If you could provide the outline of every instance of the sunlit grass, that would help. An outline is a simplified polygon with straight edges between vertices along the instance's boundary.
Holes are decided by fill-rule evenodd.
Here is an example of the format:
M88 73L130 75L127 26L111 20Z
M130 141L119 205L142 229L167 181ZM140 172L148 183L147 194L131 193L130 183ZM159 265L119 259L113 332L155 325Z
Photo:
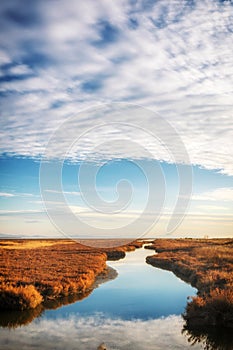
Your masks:
M132 250L142 245L142 242L134 242L122 247L115 248L97 249L84 246L76 242L69 240L2 240L0 243L0 309L16 309L20 310L30 308L34 308L44 300L49 300L74 294L85 294L93 285L97 276L106 270L106 259L115 260L125 257L125 251Z
M50 246L57 244L66 244L73 243L73 241L65 240L59 240L61 241L55 240L5 240L0 242L0 248L9 249L29 249L40 248Z

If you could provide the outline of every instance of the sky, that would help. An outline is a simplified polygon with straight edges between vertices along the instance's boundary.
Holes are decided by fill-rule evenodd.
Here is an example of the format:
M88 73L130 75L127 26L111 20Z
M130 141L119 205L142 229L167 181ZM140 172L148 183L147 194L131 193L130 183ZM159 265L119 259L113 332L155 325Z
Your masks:
M233 2L229 0L163 1L104 1L49 1L3 0L0 4L1 29L0 34L0 217L0 237L109 237L233 237L233 163L232 150L233 120Z

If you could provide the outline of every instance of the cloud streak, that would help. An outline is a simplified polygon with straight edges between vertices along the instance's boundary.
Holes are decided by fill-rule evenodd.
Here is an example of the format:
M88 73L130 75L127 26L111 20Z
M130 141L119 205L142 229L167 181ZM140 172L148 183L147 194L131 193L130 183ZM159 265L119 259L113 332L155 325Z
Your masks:
M2 192L0 192L0 197L6 197L7 198L14 197L16 196L12 193Z
M38 196L30 193L23 193L17 192L19 193L13 192L0 192L0 197L10 198L15 197L36 197Z
M194 200L205 201L211 201L222 202L220 201L227 202L232 202L233 200L233 188L217 188L217 189L210 191L205 192L201 194L195 195L194 195L192 199Z

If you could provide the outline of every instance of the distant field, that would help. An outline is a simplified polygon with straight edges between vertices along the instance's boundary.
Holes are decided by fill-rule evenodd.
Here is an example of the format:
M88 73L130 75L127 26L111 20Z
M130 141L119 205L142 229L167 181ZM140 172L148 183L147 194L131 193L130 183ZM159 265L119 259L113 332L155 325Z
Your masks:
M73 241L65 240L25 240L22 239L18 240L1 240L0 243L0 248L9 249L29 249L40 248L50 246L57 244L68 244L73 243Z

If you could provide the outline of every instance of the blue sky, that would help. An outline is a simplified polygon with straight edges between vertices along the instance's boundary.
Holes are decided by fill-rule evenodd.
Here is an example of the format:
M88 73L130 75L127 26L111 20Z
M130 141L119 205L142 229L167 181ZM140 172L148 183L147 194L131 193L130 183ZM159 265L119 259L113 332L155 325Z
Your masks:
M66 151L62 177L63 193L67 204L74 215L81 217L87 228L79 228L83 235L88 235L88 225L95 227L98 232L114 227L121 232L144 210L149 196L158 204L158 194L164 184L164 200L159 221L148 229L148 236L168 235L167 226L174 209L179 191L179 176L177 166L182 164L193 171L192 197L186 212L178 213L185 220L168 236L232 236L233 182L232 140L233 128L233 65L232 60L233 30L233 1L98 1L56 1L39 1L13 0L0 3L1 28L0 53L0 124L1 128L0 161L1 186L0 191L0 233L4 235L35 237L63 236L49 220L40 193L40 161L44 154L54 161L62 161ZM96 189L102 200L101 214L89 203L95 201L90 174L99 168ZM123 179L127 180L122 185L122 209L118 215L105 212L118 199L117 183ZM154 184L148 195L148 177L143 174L143 169L147 171L151 166L151 173L157 167ZM49 201L61 206L58 202L59 195L53 187L44 189L49 193ZM78 181L78 174L81 162L86 163L81 189ZM158 209L155 204L154 210L147 211L146 221L156 216ZM138 222L136 236L145 233L143 222ZM48 143L55 130L57 137L56 143Z

